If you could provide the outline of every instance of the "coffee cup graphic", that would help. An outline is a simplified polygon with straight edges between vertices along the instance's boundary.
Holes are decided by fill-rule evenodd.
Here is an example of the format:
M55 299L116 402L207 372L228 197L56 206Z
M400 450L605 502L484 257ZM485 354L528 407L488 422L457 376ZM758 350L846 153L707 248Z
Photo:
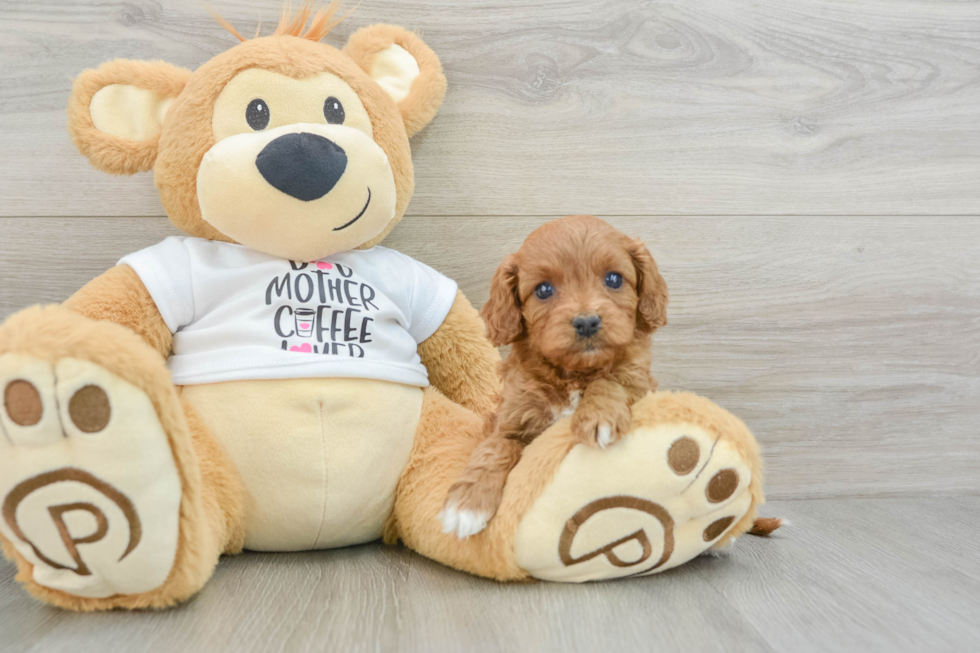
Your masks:
M313 325L316 311L308 308L297 308L294 312L296 327L296 332L299 337L312 337Z

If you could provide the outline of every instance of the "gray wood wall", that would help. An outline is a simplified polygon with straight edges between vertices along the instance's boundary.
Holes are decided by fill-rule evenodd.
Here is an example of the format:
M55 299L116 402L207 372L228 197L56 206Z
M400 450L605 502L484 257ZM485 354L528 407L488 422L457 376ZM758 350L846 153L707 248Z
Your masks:
M646 2L603 0L479 3L462 0L367 0L326 41L337 46L357 27L384 20L418 30L443 60L451 88L441 114L413 141L418 187L407 217L386 242L456 278L475 303L483 303L495 265L535 226L566 213L594 213L648 242L671 288L670 324L656 335L654 372L665 388L689 388L711 397L745 419L764 447L771 498L980 493L980 3L921 0L761 0ZM31 303L60 301L123 255L176 232L164 217L150 174L120 179L95 172L74 149L65 132L65 107L73 74L113 57L159 59L192 68L235 43L196 0L108 2L92 0L0 0L0 319ZM208 3L246 34L278 20L278 0Z

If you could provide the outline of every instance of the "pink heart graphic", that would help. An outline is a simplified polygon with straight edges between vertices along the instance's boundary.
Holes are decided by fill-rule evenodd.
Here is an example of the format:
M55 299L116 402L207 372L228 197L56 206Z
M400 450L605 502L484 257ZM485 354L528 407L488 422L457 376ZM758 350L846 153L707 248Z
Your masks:
M301 329L306 329L310 327L312 325L309 323L304 323L302 322L298 324Z
M318 269L326 269L328 270L333 268L333 264L326 262L317 262L316 265Z
M290 351L300 352L305 353L312 353L312 348L309 343L305 343L300 346L291 346Z

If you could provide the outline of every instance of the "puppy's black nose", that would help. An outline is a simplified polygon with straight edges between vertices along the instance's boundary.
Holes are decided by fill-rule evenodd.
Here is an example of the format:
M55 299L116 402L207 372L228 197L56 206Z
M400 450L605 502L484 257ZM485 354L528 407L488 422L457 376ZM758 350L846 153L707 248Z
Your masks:
M347 157L343 149L327 138L311 133L290 133L279 137L268 143L256 157L256 166L267 182L275 188L299 200L308 201L319 199L328 193L340 179L346 169Z
M578 316L572 320L572 326L574 327L579 338L585 338L593 336L600 330L602 321L600 316L594 314L586 316Z

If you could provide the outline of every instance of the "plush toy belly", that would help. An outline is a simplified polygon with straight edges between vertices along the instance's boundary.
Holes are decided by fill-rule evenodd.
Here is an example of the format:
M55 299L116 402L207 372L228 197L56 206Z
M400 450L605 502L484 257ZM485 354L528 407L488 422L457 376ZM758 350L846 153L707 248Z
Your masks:
M295 379L287 380L251 380L181 387L182 396L194 409L233 460L246 486L246 549L270 551L286 551L331 548L379 539L393 503L397 480L409 460L421 411L423 395L422 389L384 381L360 379Z

